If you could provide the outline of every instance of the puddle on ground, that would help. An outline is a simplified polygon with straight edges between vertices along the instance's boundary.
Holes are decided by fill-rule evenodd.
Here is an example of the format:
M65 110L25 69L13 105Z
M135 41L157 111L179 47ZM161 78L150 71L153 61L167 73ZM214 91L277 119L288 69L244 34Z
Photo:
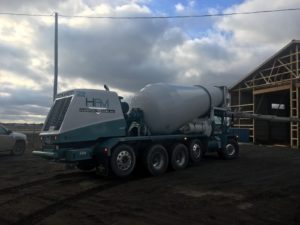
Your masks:
M242 210L246 210L252 207L254 205L252 203L246 202L244 203L240 203L242 204L237 205L237 208Z
M222 197L229 198L238 201L240 201L244 199L244 196L240 194L232 193L228 192L216 191L204 191L186 190L176 190L176 193L184 194L185 195L191 197L199 198L211 196ZM237 208L242 210L246 210L253 207L253 204L249 202L244 202L242 203L241 203L236 206Z
M198 198L210 196L222 197L231 198L235 200L241 200L245 197L244 196L240 194L232 193L217 191L203 191L185 190L178 190L175 192L183 194L190 197L194 197Z

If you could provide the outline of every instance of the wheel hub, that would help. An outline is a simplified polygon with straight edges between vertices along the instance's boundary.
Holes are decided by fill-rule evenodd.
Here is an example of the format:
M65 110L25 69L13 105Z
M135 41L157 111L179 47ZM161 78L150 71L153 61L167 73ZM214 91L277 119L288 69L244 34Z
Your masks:
M118 154L117 159L117 164L118 168L124 171L128 170L131 167L132 163L132 157L128 151L122 151Z
M192 148L192 152L193 156L197 159L198 158L201 156L201 149L199 144L194 144Z
M227 152L227 154L231 156L235 154L235 147L231 144L227 144L225 148Z

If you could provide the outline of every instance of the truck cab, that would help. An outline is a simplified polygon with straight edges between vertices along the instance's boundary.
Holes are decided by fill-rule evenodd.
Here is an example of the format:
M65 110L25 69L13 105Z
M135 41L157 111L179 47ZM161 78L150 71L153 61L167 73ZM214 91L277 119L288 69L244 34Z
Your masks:
M208 145L208 151L213 152L217 151L216 152L220 155L219 156L225 159L230 159L237 158L239 154L238 137L230 132L230 129L233 124L233 118L227 115L228 109L224 108L219 108L215 107L213 110L213 132L209 140Z

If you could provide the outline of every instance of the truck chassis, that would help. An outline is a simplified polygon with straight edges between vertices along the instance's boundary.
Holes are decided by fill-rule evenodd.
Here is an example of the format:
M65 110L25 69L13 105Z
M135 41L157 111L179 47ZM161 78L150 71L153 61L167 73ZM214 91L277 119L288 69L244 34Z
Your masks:
M45 140L52 137L42 136L43 144L43 151L33 151L33 154L60 162L73 163L80 169L85 171L97 169L103 174L108 175L113 174L120 177L125 177L130 175L136 167L137 163L141 162L142 165L150 175L157 176L166 172L168 168L175 170L180 170L184 169L190 164L195 164L199 163L206 152L217 152L219 156L225 159L233 159L239 157L239 148L236 136L230 135L228 131L229 127L225 109L214 109L212 115L218 117L219 123L214 122L213 133L210 137L199 134L183 134L161 135L150 135L118 137L99 139L95 142L79 143L74 143L68 146L64 145L46 144Z

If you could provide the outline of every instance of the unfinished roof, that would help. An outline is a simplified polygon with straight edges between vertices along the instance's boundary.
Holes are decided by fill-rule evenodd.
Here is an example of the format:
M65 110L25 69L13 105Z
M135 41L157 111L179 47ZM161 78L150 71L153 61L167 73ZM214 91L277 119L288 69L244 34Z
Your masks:
M247 88L251 88L258 85L261 86L266 85L270 85L281 80L290 79L295 79L299 78L299 63L295 62L299 62L300 40L293 40L285 46L272 56L256 68L251 72L244 78L239 81L229 89L233 90L239 87Z

